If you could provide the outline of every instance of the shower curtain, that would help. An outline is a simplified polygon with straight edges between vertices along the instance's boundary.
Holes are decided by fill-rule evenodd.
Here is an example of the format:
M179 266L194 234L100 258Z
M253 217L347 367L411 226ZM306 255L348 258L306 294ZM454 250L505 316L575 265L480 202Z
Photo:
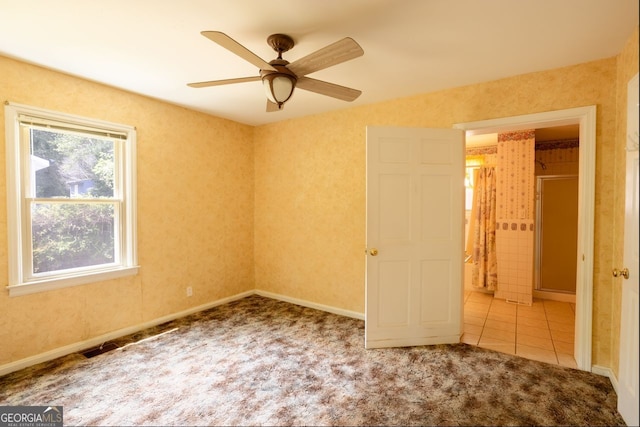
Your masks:
M472 286L495 291L497 284L496 226L496 174L495 167L489 166L480 166L474 191L474 201L476 205L473 209L473 255Z

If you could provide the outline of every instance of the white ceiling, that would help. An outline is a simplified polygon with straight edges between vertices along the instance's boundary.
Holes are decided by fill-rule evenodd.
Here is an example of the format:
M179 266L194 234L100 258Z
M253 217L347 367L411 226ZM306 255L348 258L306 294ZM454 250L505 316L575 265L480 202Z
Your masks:
M0 0L0 54L250 125L256 125L502 78L515 75L581 63L617 55L638 24L639 0L241 0ZM265 40L272 33L285 33L293 38L296 45L282 56L290 62L345 37L352 37L363 47L364 56L309 75L314 78L362 90L363 94L351 103L298 89L282 111L266 113L266 101L260 81L197 89L187 87L186 83L258 75L258 69L199 34L205 30L222 31L268 62L277 56Z

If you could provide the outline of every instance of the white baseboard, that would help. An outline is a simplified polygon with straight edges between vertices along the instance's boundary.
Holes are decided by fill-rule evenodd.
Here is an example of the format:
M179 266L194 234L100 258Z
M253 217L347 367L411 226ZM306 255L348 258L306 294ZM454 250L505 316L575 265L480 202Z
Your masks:
M557 301L571 303L576 304L576 293L570 294L571 293L554 292L535 290L534 288L533 293L533 297L541 299Z
M121 337L183 317L256 294L265 297L283 301L348 317L364 320L364 314L298 299L260 290L251 290L182 311L151 320L137 325L117 330L82 341L71 344L6 364L0 366L0 376L41 363L91 348Z
M591 371L596 374L604 376L609 378L614 389L617 394L618 392L618 381L612 370L612 369L609 368L596 365L593 365Z
M255 291L249 291L224 298L179 312L158 318L133 326L121 329L68 345L6 364L0 366L0 376L41 363L61 357L100 345L108 341L124 336L183 317L202 311L236 300L255 294Z
M343 316L362 320L366 319L364 313L357 312L338 308L261 290L251 290L182 311L158 318L144 323L114 331L86 340L78 342L6 364L0 366L0 376L41 363L97 346L111 340L127 335L208 309L253 295L257 295ZM618 388L618 381L613 372L610 368L593 365L591 371L596 374L608 377L617 394Z
M294 298L279 294L260 290L256 290L254 293L261 296L286 302L335 314L356 319L363 320L365 319L364 313L355 312L355 311L346 310L330 306L312 302L305 300Z

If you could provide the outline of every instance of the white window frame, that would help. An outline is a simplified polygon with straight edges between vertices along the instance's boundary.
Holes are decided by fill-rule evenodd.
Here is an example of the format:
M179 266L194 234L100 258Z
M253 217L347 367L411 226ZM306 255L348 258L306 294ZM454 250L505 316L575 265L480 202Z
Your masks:
M12 103L5 103L5 111L7 194L7 203L9 282L7 287L10 296L16 296L102 281L137 274L139 268L137 264L136 189L136 131L134 127ZM29 182L26 163L31 159L29 151L21 141L20 130L20 122L25 117L33 117L39 121L55 123L81 131L118 134L122 139L122 145L116 156L117 181L114 196L119 199L120 209L118 213L114 231L118 253L116 263L99 266L65 270L44 276L31 275L32 257L31 244L27 237L31 228L30 217L25 210L30 206L26 198L28 192L24 191Z

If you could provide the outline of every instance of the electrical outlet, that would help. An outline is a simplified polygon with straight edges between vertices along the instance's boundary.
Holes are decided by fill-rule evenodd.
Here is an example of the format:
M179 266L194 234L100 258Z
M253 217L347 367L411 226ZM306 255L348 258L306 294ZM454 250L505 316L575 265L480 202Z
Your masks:
M186 293L187 297L191 297L193 294L193 290L191 286L190 286L186 288Z

